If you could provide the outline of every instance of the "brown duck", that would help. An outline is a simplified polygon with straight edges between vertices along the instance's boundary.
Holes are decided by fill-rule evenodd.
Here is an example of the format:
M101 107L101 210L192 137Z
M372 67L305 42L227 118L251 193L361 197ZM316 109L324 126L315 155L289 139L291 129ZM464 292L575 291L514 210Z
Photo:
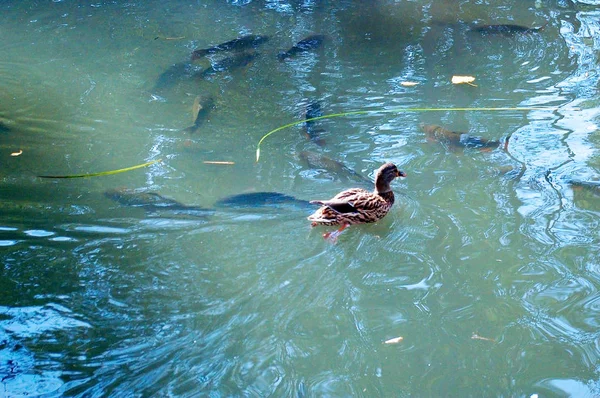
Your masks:
M323 225L327 226L334 225L341 225L338 230L323 234L324 238L329 239L334 242L342 231L350 225L375 222L381 219L388 213L394 202L394 195L389 184L397 177L406 177L406 173L400 170L392 163L386 163L377 170L375 181L375 190L371 192L360 188L352 188L339 193L329 200L314 200L309 203L322 205L319 209L307 218L312 222L311 226Z

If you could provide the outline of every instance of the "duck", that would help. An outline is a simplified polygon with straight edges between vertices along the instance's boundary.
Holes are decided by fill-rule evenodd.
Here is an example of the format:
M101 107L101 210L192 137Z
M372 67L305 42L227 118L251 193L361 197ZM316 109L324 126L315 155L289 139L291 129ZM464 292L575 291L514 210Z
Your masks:
M310 203L322 206L308 217L312 227L340 225L338 230L323 234L324 238L335 243L339 235L350 225L376 222L382 219L389 211L393 205L395 200L394 194L390 186L391 182L398 177L407 177L406 173L398 169L394 163L386 162L376 171L375 188L373 192L360 188L353 188L342 191L329 200L311 200Z

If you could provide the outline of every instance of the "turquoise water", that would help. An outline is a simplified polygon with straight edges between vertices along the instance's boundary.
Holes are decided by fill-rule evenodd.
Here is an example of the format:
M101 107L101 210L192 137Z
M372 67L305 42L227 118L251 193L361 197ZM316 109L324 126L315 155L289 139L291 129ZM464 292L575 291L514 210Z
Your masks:
M0 396L524 396L600 396L600 298L599 217L598 106L599 3L562 1L533 2L347 1L337 2L95 2L0 2L0 259ZM334 245L320 237L331 228L311 228L306 218L312 209L301 206L222 208L199 218L189 212L153 211L110 199L105 192L154 192L185 205L213 209L218 200L234 194L274 191L305 200L327 198L358 183L323 168L308 166L298 156L304 151L325 155L369 178L384 161L394 161L409 177L393 182L397 202L386 218L376 224L349 227ZM192 51L252 33L270 36L250 65L197 79L182 75L170 88L156 90L157 78L172 65L187 62ZM325 115L361 110L388 110L316 121L322 146L306 138L301 126L291 126L266 138L256 163L256 143L270 130L303 119L307 104L318 100ZM458 148L426 138L421 122L508 143L507 149ZM326 36L322 47L281 63L276 54L315 32ZM36 177L113 170L159 159L163 161L128 173L83 179L51 180ZM193 135L182 130L193 124L192 105L197 95L215 98L208 118ZM542 30L508 35L481 34L469 28L486 24L517 24ZM546 110L389 112L397 108L456 108L542 107ZM474 76L476 86L451 84L452 75ZM198 60L198 69L220 61L220 57ZM403 336L397 345L383 342Z

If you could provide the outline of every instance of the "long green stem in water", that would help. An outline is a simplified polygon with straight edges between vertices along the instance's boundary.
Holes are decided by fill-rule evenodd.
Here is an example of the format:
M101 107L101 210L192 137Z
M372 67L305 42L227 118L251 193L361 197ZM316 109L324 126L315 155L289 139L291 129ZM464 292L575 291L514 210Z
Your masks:
M261 145L266 138L277 132L293 126L307 122L326 119L356 115L361 115L379 113L391 113L414 112L426 112L465 111L521 111L544 110L549 110L554 111L559 108L537 107L501 107L497 108L479 107L475 107L473 108L396 108L372 110L363 110L344 112L342 113L330 114L298 121L287 124L270 131L261 138L257 144L256 157L256 161L258 162L260 158L260 149Z
M120 169L108 171L93 173L73 175L51 175L37 176L40 178L68 179L73 178L83 178L101 176L116 174L133 170L149 166L162 161L162 159L158 159L142 164Z

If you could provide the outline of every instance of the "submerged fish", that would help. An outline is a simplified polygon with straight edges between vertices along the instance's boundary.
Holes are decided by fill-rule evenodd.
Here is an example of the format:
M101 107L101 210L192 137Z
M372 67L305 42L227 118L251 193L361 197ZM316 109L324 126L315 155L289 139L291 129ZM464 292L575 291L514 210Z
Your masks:
M456 149L462 147L474 147L479 149L482 151L487 151L500 147L500 141L488 140L481 137L475 137L465 133L457 132L448 130L438 125L428 124L421 123L420 127L427 135L429 140L435 140L446 144L452 149ZM505 150L508 143L508 139L505 144Z
M325 39L325 35L312 35L305 38L294 45L288 50L280 52L278 55L279 60L282 61L288 58L290 58L298 54L314 50L320 47Z
M159 91L164 90L174 86L181 81L190 78L199 71L198 67L188 62L180 62L172 65L164 72L159 76L156 82L153 91Z
M250 193L247 193L229 196L216 201L215 206L219 207L236 208L240 208L244 209L260 207L279 207L289 205L302 208L311 208L310 202L301 200L291 196L276 192L254 192Z
M470 28L471 31L484 34L493 35L502 35L509 36L517 34L525 34L539 32L546 26L544 25L538 28L531 28L519 25L511 24L497 24L495 25L483 25L477 26Z
M573 203L579 208L596 212L600 211L600 181L591 181L571 180L567 182L573 193Z
M231 71L248 65L257 57L258 53L254 52L240 52L234 54L219 61L213 64L206 69L194 75L197 78L203 79L209 76L214 75L221 72Z
M340 162L323 155L316 153L307 151L303 151L299 153L300 160L307 166L311 168L323 169L333 174L343 182L352 181L360 183L372 188L373 181L361 175L355 171L349 168Z
M596 196L600 196L600 181L585 181L575 180L571 180L567 182L574 191L582 190L593 193Z
M191 126L183 130L185 132L192 133L196 132L208 117L209 113L214 107L214 99L210 96L197 96L194 101L192 111L194 118L194 124Z
M308 104L306 108L305 119L307 119L304 125L305 129L305 133L308 138L319 146L323 146L325 143L324 139L320 138L319 134L324 132L325 130L315 126L315 121L310 119L323 116L323 111L322 113L320 102L314 101Z
M0 132L3 133L11 131L11 129L3 123L0 120Z
M160 212L164 211L184 215L196 217L206 217L214 212L212 210L197 206L185 205L175 200L163 196L154 192L142 191L124 188L110 189L104 193L106 197L126 206L139 207L150 212Z
M269 40L269 36L251 35L247 35L242 37L234 39L230 41L204 49L199 49L192 52L192 61L207 55L212 54L229 51L238 51L245 50L249 48L255 48Z

